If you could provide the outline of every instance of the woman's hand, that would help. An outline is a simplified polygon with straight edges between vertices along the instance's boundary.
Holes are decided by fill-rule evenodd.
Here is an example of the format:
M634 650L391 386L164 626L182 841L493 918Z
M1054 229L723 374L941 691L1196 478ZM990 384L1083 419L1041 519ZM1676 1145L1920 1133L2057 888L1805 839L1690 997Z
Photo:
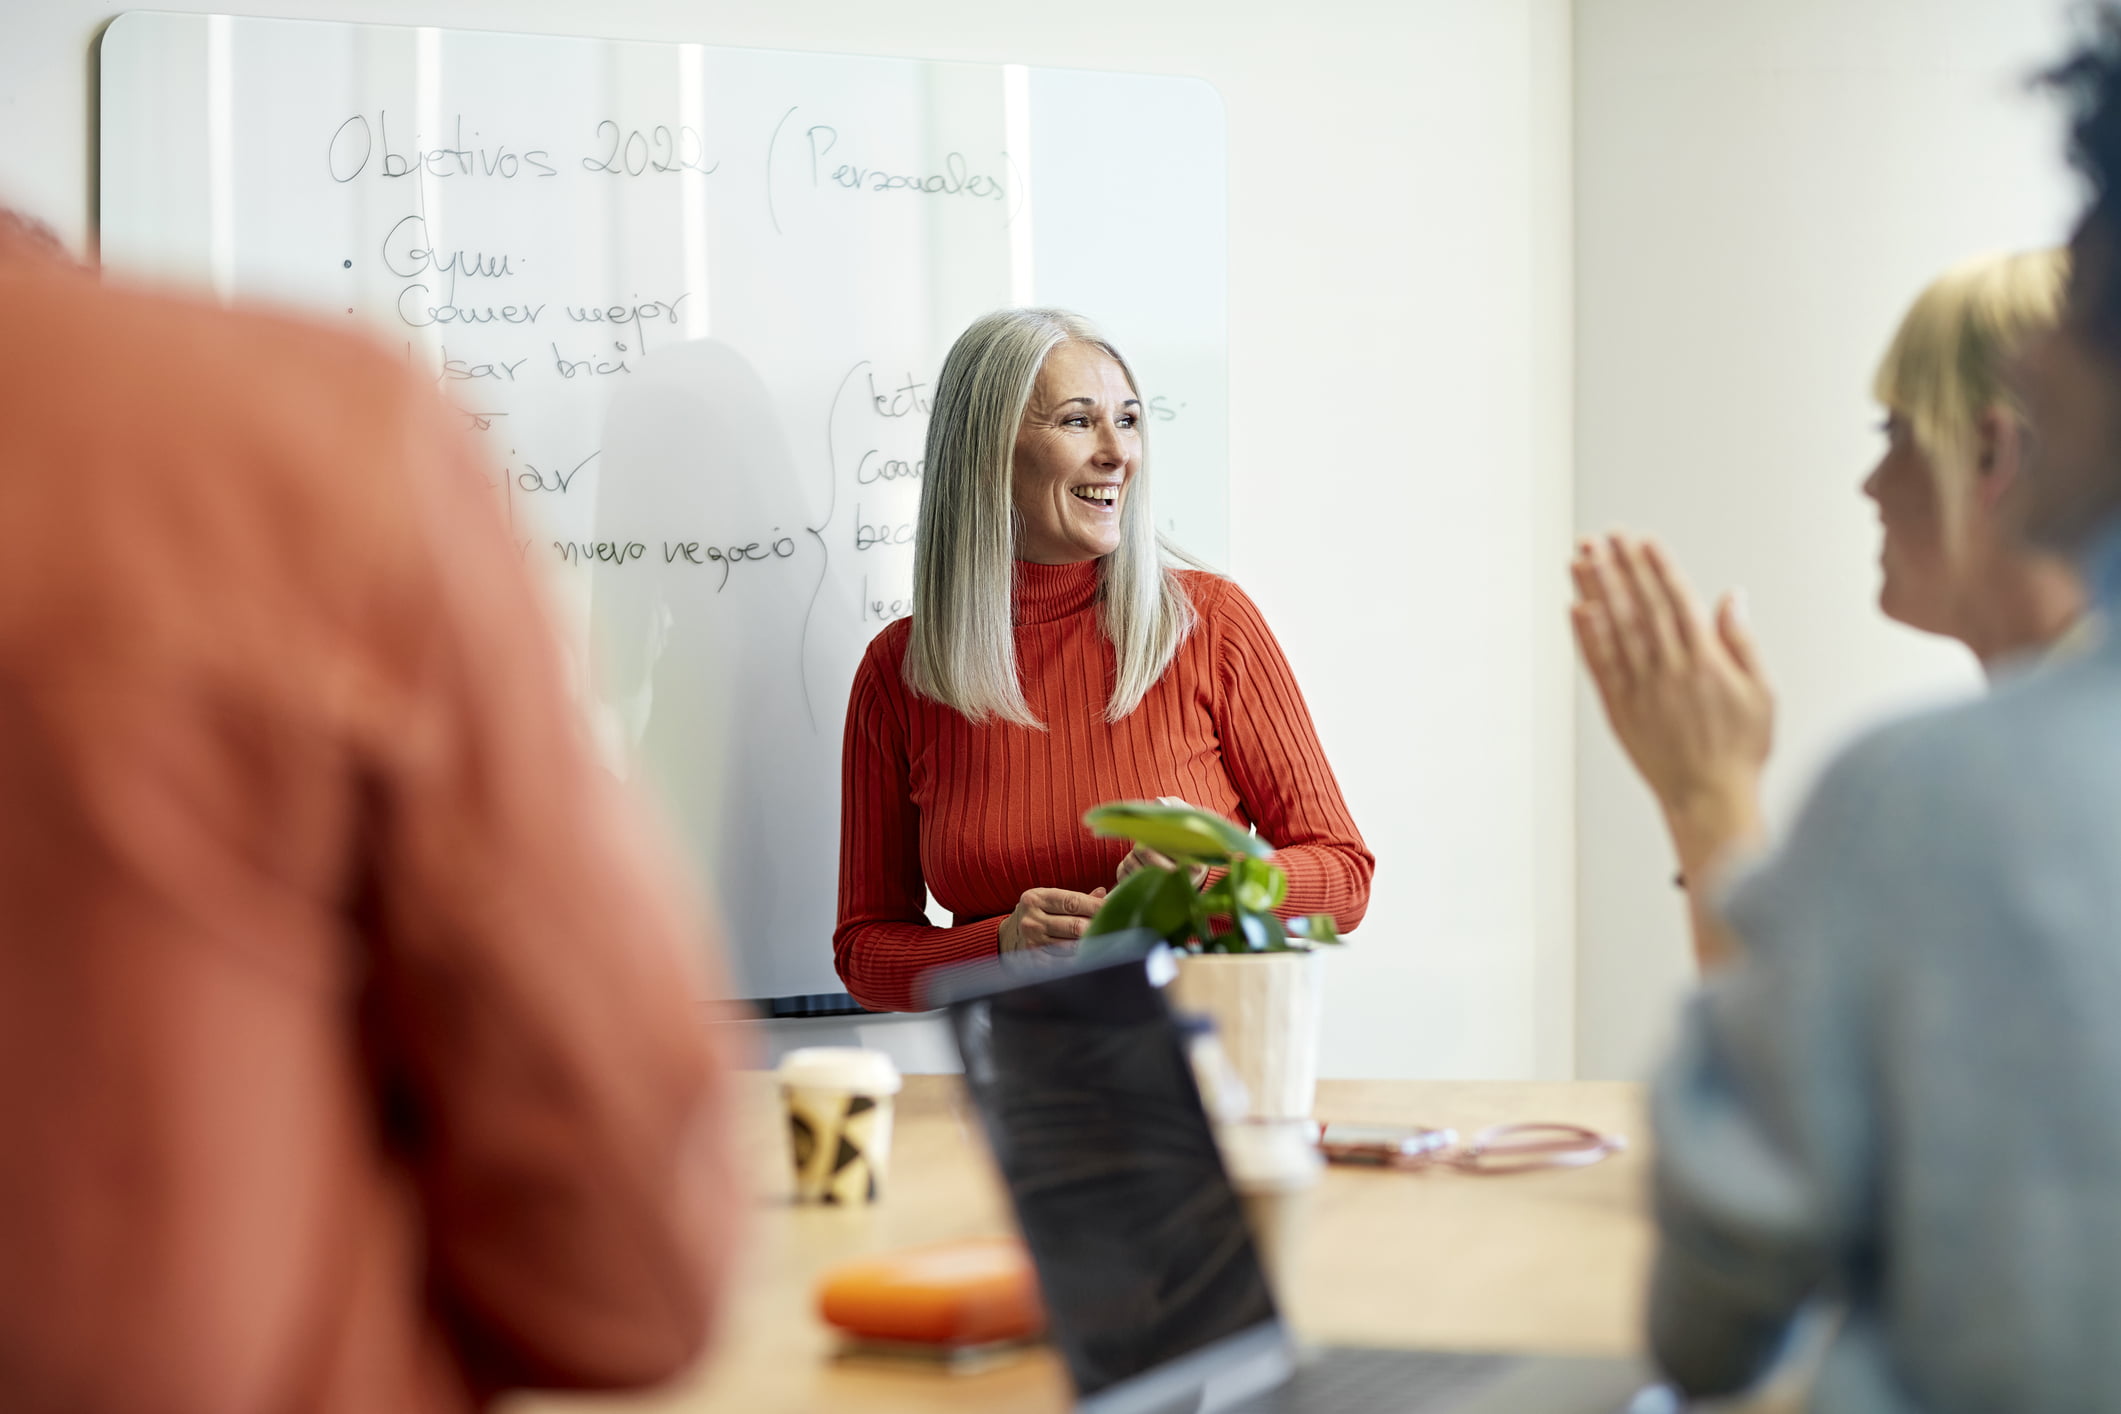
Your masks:
M1688 877L1704 873L1719 855L1758 832L1758 781L1772 742L1774 699L1732 596L1724 595L1711 623L1660 545L1615 534L1604 543L1583 541L1571 566L1578 598L1571 612L1576 638L1614 733L1662 807Z
M999 952L1004 953L1039 947L1071 946L1082 937L1108 890L1101 887L1088 894L1057 888L1036 888L1024 891L1013 913L1000 925Z
M1161 854L1144 846L1136 846L1119 864L1116 877L1118 881L1123 881L1133 873L1144 867L1153 867L1169 870L1178 868L1175 862ZM1200 887L1208 871L1206 866L1196 865L1190 867L1192 883L1196 889Z
M1133 873L1144 867L1174 869L1178 867L1172 860L1156 851L1138 845L1121 860L1117 869L1116 882L1122 882ZM1195 865L1190 870L1192 884L1196 890L1200 888L1208 872L1207 866ZM1163 796L1157 799L1160 804L1194 809L1189 802L1177 797Z

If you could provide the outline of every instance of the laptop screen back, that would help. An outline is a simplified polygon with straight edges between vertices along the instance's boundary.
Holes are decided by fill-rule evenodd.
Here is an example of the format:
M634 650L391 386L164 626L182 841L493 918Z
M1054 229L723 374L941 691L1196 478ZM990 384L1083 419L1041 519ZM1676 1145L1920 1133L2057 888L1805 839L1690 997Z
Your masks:
M1276 1321L1275 1310L1237 1198L1225 1173L1176 1025L1143 960L1033 982L952 1006L951 1017L975 1098L1040 1276L1055 1342L1084 1398L1219 1341Z

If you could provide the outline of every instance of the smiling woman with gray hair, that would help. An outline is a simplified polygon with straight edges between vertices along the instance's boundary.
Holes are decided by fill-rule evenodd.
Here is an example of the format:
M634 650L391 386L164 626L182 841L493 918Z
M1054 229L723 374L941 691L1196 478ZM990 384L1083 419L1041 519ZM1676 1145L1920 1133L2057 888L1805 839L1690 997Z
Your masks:
M919 974L935 966L1078 939L1108 886L1143 861L1120 842L1092 837L1080 822L1085 809L1110 800L1179 797L1254 828L1276 848L1291 883L1283 914L1331 913L1348 929L1364 914L1373 862L1346 807L1285 658L1254 604L1235 586L1161 543L1153 525L1138 387L1124 358L1084 319L1061 310L997 311L970 326L947 355L932 408L916 548L914 618L889 625L871 645L856 676L845 735L837 969L854 998L875 1010L915 1007ZM928 892L954 914L954 927L931 925L924 908Z

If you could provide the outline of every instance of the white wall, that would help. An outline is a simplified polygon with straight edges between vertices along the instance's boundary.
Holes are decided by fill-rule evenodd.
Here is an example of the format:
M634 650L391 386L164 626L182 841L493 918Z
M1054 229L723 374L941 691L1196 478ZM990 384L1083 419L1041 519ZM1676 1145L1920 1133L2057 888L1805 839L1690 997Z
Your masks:
M1783 699L1767 804L1785 822L1826 754L1858 723L1924 694L1971 691L1977 675L1963 650L1891 625L1875 611L1877 520L1856 489L1879 449L1870 375L1905 305L1934 274L1966 255L2060 241L2074 206L2052 103L2023 91L2022 76L2060 55L2066 31L2054 0L1583 0L1576 6L1577 526L1587 532L1618 525L1662 534L1701 588L1742 585ZM1587 689L1578 704L1579 1073L1596 1077L1639 1075L1656 1052L1689 969L1669 850L1646 795L1613 746Z
M1572 1053L1570 687L1554 570L1566 554L1569 496L1568 7L1564 0L1254 0L1084 0L1064 7L914 0L886 7L847 0L616 0L594 7L554 0L244 0L244 12L1198 74L1222 89L1231 117L1232 568L1280 632L1380 866L1370 921L1331 973L1327 1074L1516 1076L1565 1073ZM41 0L0 10L0 193L80 240L89 221L91 39L111 8L84 0Z

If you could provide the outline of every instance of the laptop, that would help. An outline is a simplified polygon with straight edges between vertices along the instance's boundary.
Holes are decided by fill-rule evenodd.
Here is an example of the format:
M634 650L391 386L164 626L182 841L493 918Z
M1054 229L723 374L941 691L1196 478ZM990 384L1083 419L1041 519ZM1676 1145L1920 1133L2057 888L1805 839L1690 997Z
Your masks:
M1276 1308L1189 1065L1182 1033L1159 986L1173 968L1168 954L1153 950L1089 964L987 962L941 975L930 985L930 1001L945 1003L969 1084L1041 1282L1051 1338L1074 1383L1079 1414L1564 1414L1665 1414L1683 1407L1638 1361L1341 1347L1300 1353Z

